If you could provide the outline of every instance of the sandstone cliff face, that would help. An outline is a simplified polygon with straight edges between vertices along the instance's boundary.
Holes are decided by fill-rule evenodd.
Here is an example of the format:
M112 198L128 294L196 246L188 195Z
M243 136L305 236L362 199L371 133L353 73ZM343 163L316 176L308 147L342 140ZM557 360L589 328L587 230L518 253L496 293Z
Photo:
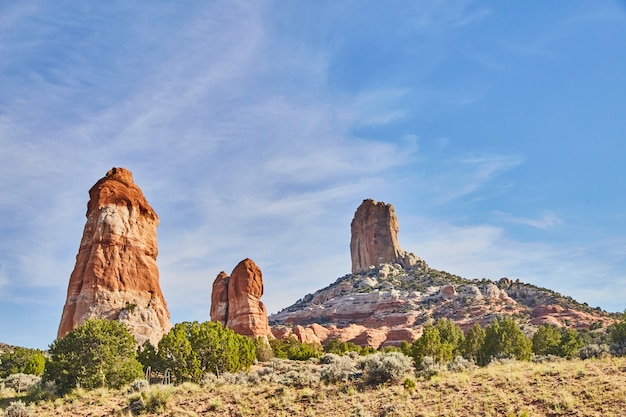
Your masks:
M350 245L352 264L352 272L354 273L388 262L395 262L407 267L415 264L419 259L414 255L402 250L398 242L399 224L392 205L366 198L356 211L351 226L351 240Z
M213 283L212 290L210 316L212 321L219 322L225 326L227 325L228 317L228 288L230 277L222 270L218 275Z
M213 284L213 290L211 300L211 321L218 321L238 333L252 337L261 336L271 336L266 309L260 299L263 294L263 283L261 269L250 259L245 259L238 264L229 277L225 272L220 272Z
M158 251L156 229L159 223L158 216L150 206L139 187L133 182L132 173L124 168L113 168L89 190L90 198L86 214L87 218L74 269L70 277L67 296L57 336L62 337L89 318L103 318L127 323L132 333L140 344L147 340L156 345L163 335L171 328L170 317L159 283L159 273L156 263Z

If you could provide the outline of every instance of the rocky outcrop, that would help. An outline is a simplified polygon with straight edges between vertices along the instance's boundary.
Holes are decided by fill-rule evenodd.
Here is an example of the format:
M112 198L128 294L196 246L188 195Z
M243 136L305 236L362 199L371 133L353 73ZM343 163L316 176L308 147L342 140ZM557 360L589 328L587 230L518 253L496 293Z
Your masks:
M614 321L607 317L599 317L596 315L581 311L556 305L546 305L544 306L538 306L532 309L530 323L537 325L549 324L558 327L588 328L592 325L605 328L610 326Z
M223 271L221 271L213 282L212 290L210 314L211 320L214 321L219 322L225 326L227 325L228 317L228 288L230 277Z
M392 205L366 198L357 209L351 224L351 238L350 247L353 273L365 270L372 266L377 266L387 262L398 263L405 267L409 267L420 261L416 256L403 250L398 243L399 224Z
M250 259L245 259L238 264L229 276L223 271L217 276L213 284L213 290L211 300L211 320L220 322L238 333L252 337L261 336L271 336L266 309L260 299L263 294L263 282L261 269Z
M560 306L532 307L541 296L550 298L555 302L571 302L566 299L547 294L545 290L515 281L506 282L507 290L488 280L468 280L430 268L423 261L407 269L396 263L383 265L339 278L335 283L303 298L293 305L269 317L274 335L278 338L288 337L292 334L302 341L324 343L332 339L376 347L400 344L404 340L410 342L419 336L424 325L440 318L448 318L457 323L462 329L467 330L477 323L484 326L499 317L512 317L525 324L529 330L538 325L548 323L570 328L607 327L612 321L611 317L590 311L586 312ZM516 295L517 300L510 296L509 292Z
M398 222L392 205L367 199L358 207L351 225L352 235L350 245L352 260L352 274L339 278L331 285L306 296L292 305L269 317L274 335L280 339L293 335L303 342L322 343L334 339L375 347L397 345L404 341L411 342L420 336L424 326L440 318L449 318L466 331L475 324L488 325L497 317L513 317L531 333L536 326L547 323L569 328L595 328L608 326L614 321L607 313L576 302L570 298L548 290L523 283L518 279L501 278L497 283L486 279L466 279L445 272L432 269L421 259L401 249L398 243Z
M341 327L334 325L323 326L318 324L311 324L305 326L297 325L292 327L284 326L277 326L273 332L277 339L286 339L294 335L300 342L305 343L324 344L331 340L337 340L341 342L351 342L363 346L370 346L376 348L387 346L397 346L404 341L411 341L416 339L422 333L416 329L401 327L394 328L384 327L369 327L357 324L351 324L347 326Z
M90 189L87 210L87 218L74 269L70 277L66 300L58 332L59 339L89 318L102 318L126 323L139 344L147 340L156 345L163 335L171 328L170 317L159 283L159 273L156 261L158 250L156 231L159 221L158 216L148 203L141 190L133 181L131 172L123 168L113 168Z

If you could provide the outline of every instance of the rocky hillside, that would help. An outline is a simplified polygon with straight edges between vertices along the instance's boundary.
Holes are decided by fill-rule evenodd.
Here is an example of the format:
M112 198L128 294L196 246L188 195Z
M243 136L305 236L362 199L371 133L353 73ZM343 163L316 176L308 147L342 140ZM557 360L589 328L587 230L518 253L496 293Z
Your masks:
M4 343L0 343L0 354L1 354L6 351L12 349L13 347L8 345Z
M305 297L269 318L275 334L283 336L292 332L302 340L323 342L328 339L335 338L376 346L395 344L418 337L424 324L440 318L450 318L466 329L477 323L484 325L492 322L495 317L512 316L531 333L534 327L546 323L561 327L593 329L604 327L614 322L610 315L598 308L593 308L550 290L521 282L503 278L498 281L465 279L449 273L432 269L422 260L407 269L399 264L387 263L339 278L329 286Z
M294 334L302 342L323 343L331 338L375 347L398 344L405 340L410 342L420 336L423 326L440 318L450 318L466 330L477 322L484 326L498 317L514 317L530 335L540 324L550 324L560 327L584 329L599 329L611 324L613 320L608 313L577 302L547 289L504 278L496 282L487 279L471 280L430 268L422 259L402 249L398 242L399 223L392 205L367 199L357 208L351 225L352 237L350 245L352 261L352 273L338 279L329 286L305 297L289 307L269 317L273 334L280 339Z

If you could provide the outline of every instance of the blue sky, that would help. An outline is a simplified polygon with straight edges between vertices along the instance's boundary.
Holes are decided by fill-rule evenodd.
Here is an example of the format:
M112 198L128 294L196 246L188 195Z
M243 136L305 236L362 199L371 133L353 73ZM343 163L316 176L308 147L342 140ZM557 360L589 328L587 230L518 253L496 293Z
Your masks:
M350 220L365 197L392 203L400 220L400 244L434 267L469 278L514 278L551 289L614 312L626 309L626 165L623 161L626 153L626 8L624 2L563 0L547 2L429 0L386 3L357 1L280 2L258 1L93 1L77 2L39 1L0 2L0 342L43 348L54 340L84 224L89 188L113 166L127 167L160 217L158 262L162 287L174 322L209 319L211 282L221 270L230 271L247 256L263 269L267 310L273 313L350 272Z

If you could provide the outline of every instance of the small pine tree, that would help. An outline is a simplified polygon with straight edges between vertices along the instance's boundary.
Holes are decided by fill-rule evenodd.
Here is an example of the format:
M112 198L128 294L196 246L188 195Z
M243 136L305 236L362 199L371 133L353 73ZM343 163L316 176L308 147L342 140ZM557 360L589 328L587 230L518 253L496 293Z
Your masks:
M63 394L68 392L79 385L84 388L109 387L118 388L142 376L142 368L136 357L136 341L126 326L120 322L101 319L89 319L81 326L74 329L64 337L53 342L50 346L50 357L43 376L44 381L54 381L58 390Z
M553 326L545 325L541 325L532 338L532 350L535 355L558 355L561 342L561 332Z
M232 373L249 369L256 359L255 352L256 348L254 343L250 338L236 333L217 322L209 322L199 323L195 321L176 324L162 339L159 343L155 361L162 371L168 369L176 376L178 383L187 380L199 382L205 373L220 374L226 372Z
M561 335L561 339L558 351L558 355L566 358L571 359L577 356L580 349L583 347L584 343L581 336L576 330L572 329L563 329Z
M411 353L416 367L420 367L424 358L428 356L438 363L446 363L452 361L454 357L462 352L465 338L462 331L458 325L451 320L447 319L439 319L434 326L430 325L425 326L421 337L414 342L411 347Z
M463 357L476 363L484 363L482 348L485 341L485 337L486 333L484 329L476 322L473 327L469 330L465 337L463 344L462 351Z
M452 349L450 345L442 343L440 334L438 328L431 325L426 325L423 330L422 336L415 341L412 345L411 351L411 355L414 361L415 367L420 367L425 357L431 357L436 363L444 363L452 359Z
M452 351L452 359L461 353L464 340L464 334L460 327L452 320L446 318L442 318L436 321L435 327L439 330L439 332L442 344L446 344L449 345Z
M497 319L485 329L485 340L480 355L479 365L486 365L494 358L513 358L519 360L530 360L532 353L532 342L524 335L519 326L513 319L505 318L500 323Z
M622 316L621 320L610 327L611 345L611 352L616 356L622 356L626 355L626 311Z

